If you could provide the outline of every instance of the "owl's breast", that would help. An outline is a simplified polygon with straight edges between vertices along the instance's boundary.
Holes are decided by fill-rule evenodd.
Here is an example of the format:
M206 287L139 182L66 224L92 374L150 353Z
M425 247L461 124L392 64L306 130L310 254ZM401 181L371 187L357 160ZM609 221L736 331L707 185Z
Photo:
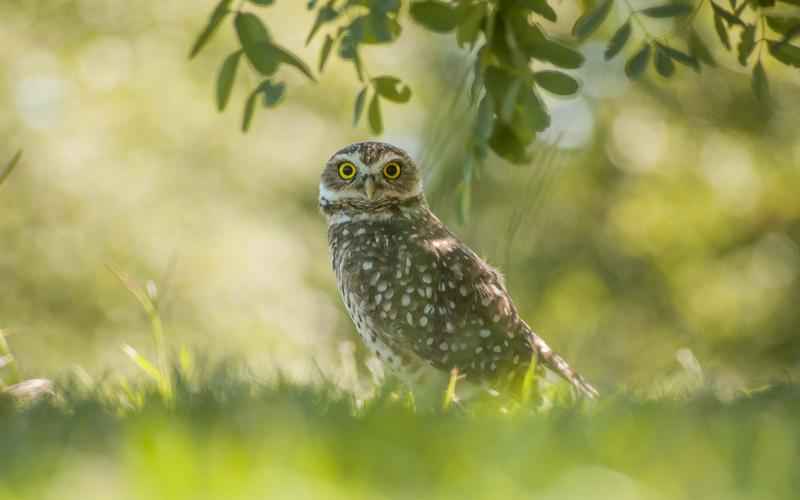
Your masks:
M407 241L412 236L413 228L406 220L394 221L361 221L345 222L333 225L329 229L329 246L339 292L350 316L368 348L380 358L395 368L413 363L415 357L407 344L408 340L400 326L405 319L403 304L404 288L409 285L412 262Z

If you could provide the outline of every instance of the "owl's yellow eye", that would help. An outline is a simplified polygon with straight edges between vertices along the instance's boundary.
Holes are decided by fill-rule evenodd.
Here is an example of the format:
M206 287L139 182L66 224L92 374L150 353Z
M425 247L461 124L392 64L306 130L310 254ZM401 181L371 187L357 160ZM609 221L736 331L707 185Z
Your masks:
M342 162L338 167L338 172L340 177L344 180L350 180L354 178L356 174L356 168L354 164L350 162Z
M393 180L397 179L401 173L401 167L399 163L395 162L390 162L385 165L383 169L384 176L388 179Z

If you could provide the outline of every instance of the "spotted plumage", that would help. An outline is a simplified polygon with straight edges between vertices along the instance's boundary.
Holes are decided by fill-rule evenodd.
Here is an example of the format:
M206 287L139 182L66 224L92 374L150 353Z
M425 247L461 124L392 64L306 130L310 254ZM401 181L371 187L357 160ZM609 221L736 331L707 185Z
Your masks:
M492 381L523 372L534 355L586 395L593 397L598 393L520 319L500 275L450 232L429 209L425 200L419 169L406 152L391 145L374 141L352 144L334 154L324 167L320 185L320 207L328 221L329 248L340 294L357 330L368 348L393 369L412 371L423 363L448 372L454 368L471 380Z

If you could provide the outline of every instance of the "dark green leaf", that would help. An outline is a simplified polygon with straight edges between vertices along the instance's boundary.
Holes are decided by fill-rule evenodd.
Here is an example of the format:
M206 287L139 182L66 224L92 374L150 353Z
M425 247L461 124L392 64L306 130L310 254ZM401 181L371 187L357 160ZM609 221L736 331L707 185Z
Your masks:
M692 56L667 45L656 43L659 49L672 60L689 67L695 70L699 70L699 64L696 58Z
M627 76L631 79L636 79L640 77L646 68L651 54L651 47L649 44L645 44L626 62L625 69Z
M249 0L250 3L261 6L269 6L273 4L275 0Z
M353 126L356 126L360 119L363 109L367 93L368 88L364 87L358 94L355 102L354 111Z
M654 62L657 72L662 76L666 78L670 77L674 74L675 68L674 64L672 60L666 53L666 52L659 47L658 46L655 52L655 57Z
M317 16L310 32L306 40L306 45L308 45L321 27L324 24L336 19L339 14L333 7L334 0L329 0L329 2L319 10Z
M630 37L631 31L631 22L629 21L620 26L611 38L606 49L604 54L605 60L610 60L618 54L624 46Z
M689 40L689 51L691 55L695 60L700 61L711 67L715 67L716 63L707 47L698 34L694 30L690 33Z
M375 94L370 102L368 113L368 119L370 127L374 134L378 135L383 132L383 123L380 108L379 96Z
M259 90L263 95L263 105L269 108L275 107L282 99L285 93L286 86L284 82L274 83L270 80L268 80L259 85Z
M272 45L272 48L275 52L279 61L293 66L307 76L310 80L315 81L313 74L308 66L300 59L288 50L276 45Z
M372 79L372 83L377 93L383 97L394 102L403 103L407 102L411 96L411 90L407 85L403 85L401 81L398 78L390 76L381 76Z
M641 10L640 12L648 17L657 18L679 17L689 15L693 10L692 5L681 3L672 3L663 5L646 8Z
M401 27L397 20L390 18L386 13L372 12L370 14L361 16L355 19L347 28L351 36L360 43L369 44L378 44L391 42L397 38L401 32Z
M528 159L526 152L526 145L521 142L510 127L500 122L496 122L489 140L489 144L492 150L499 156L510 162L518 164L526 162Z
M721 42L727 50L731 50L731 45L729 40L729 36L727 30L721 17L715 13L714 16L714 25L719 38Z
M755 34L756 30L755 25L747 25L745 29L742 32L739 44L737 48L738 52L738 61L742 66L746 66L748 58L752 53L755 47Z
M242 131L246 132L249 130L253 117L255 109L256 100L258 96L258 92L252 92L246 101L243 116L242 127Z
M537 84L544 89L556 95L568 96L573 95L578 91L579 87L578 81L564 73L556 71L545 70L534 73L534 78Z
M800 68L800 47L795 46L787 43L781 43L770 41L768 46L770 52L773 57L784 64Z
M6 165L0 173L0 184L1 186L4 182L10 175L17 165L22 155L22 150L19 150L11 159Z
M557 14L547 2L546 0L518 0L517 5L531 10L545 19L552 22L557 22Z
M417 22L428 29L435 32L445 33L453 30L458 25L460 21L457 10L452 5L438 1L424 1L411 4L410 12L411 17Z
M781 2L792 5L800 7L800 0L780 0Z
M752 83L753 92L760 101L764 102L768 101L769 93L769 88L767 76L760 60L758 60L753 69L751 85Z
M769 28L778 33L785 35L788 33L793 32L800 26L800 18L784 16L765 16L766 21Z
M587 12L578 19L573 27L572 31L573 35L579 38L584 38L592 34L604 21L607 17L613 4L613 0L602 0L595 8Z
M308 0L307 4L307 8L308 10L312 10L316 7L317 1L318 0Z
M533 57L543 61L549 62L556 66L566 69L575 69L580 67L584 61L584 57L580 52L561 44L547 39L546 42L541 44Z
M229 55L224 61L219 72L217 82L217 105L219 112L224 110L231 94L240 58L242 54L241 49Z
M484 19L486 15L486 4L481 3L470 6L467 10L463 21L458 26L456 36L459 47L462 47L466 45L473 46L477 39Z
M735 14L730 12L711 1L712 8L714 12L715 16L721 17L723 19L728 23L728 26L732 26L737 25L744 27L745 23ZM744 6L745 4L741 4Z
M326 35L325 40L321 49L320 56L318 71L321 73L324 69L324 68L333 46L334 40L330 35Z
M238 13L235 19L235 27L242 47L246 56L256 70L260 73L268 76L274 74L277 70L280 61L272 47L269 33L266 27L258 17L251 13Z
M515 37L515 41L520 51L529 57L550 63L561 68L572 69L580 67L584 60L583 54L549 38L544 34L537 24L531 24L524 17L515 16L508 20Z
M212 13L206 26L202 32L198 36L190 52L189 58L191 59L198 54L207 43L229 12L229 7L233 0L221 0Z
M259 17L251 13L237 13L234 24L242 47L249 45L257 45L271 40L269 32Z

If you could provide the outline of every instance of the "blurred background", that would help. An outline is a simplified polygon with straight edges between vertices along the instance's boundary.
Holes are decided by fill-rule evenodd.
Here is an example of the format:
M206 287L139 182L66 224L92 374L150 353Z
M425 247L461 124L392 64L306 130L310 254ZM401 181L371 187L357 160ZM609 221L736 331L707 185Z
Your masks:
M241 107L255 79L240 78L227 112L217 113L213 100L216 71L223 57L235 48L233 31L226 26L191 64L186 56L215 2L91 0L6 0L0 3L0 157L9 159L19 147L25 151L21 164L0 190L0 323L26 375L51 377L78 369L96 378L136 371L120 347L127 343L154 357L147 316L107 267L116 267L156 295L172 349L186 347L217 359L240 358L260 377L281 371L298 380L314 379L317 369L337 380L353 377L363 354L337 295L327 252L326 227L317 209L318 176L328 155L347 143L370 138L365 126L351 126L353 101L359 89L352 67L333 57L315 85L294 71L281 70L290 88L281 106L259 112L248 135L240 133ZM533 327L599 386L666 387L688 370L726 391L792 376L800 372L800 195L800 71L767 65L774 105L767 109L752 97L749 73L739 71L730 53L714 52L721 67L697 74L683 67L670 83L653 76L634 85L624 78L623 61L603 62L604 43L590 41L581 47L588 63L575 73L584 83L577 99L547 99L554 119L531 165L512 166L492 156L474 172L468 207L459 193L466 151L460 145L468 126L453 109L469 60L450 37L431 34L405 19L403 36L394 45L364 50L363 59L371 74L393 74L408 82L415 93L409 105L384 105L385 140L406 148L429 170L429 197L434 210L470 244L504 272L519 309ZM275 39L315 67L321 39L303 47L314 16L299 2L281 2L262 13ZM574 4L557 5L565 35L578 12Z

